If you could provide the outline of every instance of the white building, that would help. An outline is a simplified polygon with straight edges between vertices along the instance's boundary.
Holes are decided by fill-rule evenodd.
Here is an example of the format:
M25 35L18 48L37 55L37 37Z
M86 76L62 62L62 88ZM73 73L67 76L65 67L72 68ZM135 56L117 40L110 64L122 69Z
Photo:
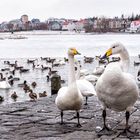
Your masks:
M134 20L136 21L132 21L130 25L130 32L135 32L133 33L140 31L140 20Z
M62 30L67 31L74 31L75 30L76 32L76 26L75 22L71 21L67 21L65 22L64 22L62 26Z
M13 24L13 30L17 30L21 29L23 25L22 24L21 20L20 19L17 19L9 21L10 24Z
M86 21L87 20L82 19L76 22L76 30L80 32L80 31L84 31L85 29L84 28Z

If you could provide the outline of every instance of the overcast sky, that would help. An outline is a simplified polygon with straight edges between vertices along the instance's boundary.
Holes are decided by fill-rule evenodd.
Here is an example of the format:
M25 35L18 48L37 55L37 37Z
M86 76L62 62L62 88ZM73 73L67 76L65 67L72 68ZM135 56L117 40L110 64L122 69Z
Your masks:
M121 14L127 15L131 15L132 13L136 14L140 14L140 0L0 0L0 22L4 21L8 21L14 19L18 19L22 16L20 15L27 14L29 17L29 21L33 18L38 18L42 21L44 21L50 17L63 18L70 18L77 19L90 17L97 16L104 16L108 17L121 16Z

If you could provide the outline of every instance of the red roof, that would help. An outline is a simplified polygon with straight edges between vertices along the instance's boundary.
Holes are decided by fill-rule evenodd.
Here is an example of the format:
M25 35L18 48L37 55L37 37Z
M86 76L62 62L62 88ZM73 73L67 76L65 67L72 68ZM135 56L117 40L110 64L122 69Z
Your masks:
M136 21L132 21L132 22L135 26L140 25L140 20L134 20Z

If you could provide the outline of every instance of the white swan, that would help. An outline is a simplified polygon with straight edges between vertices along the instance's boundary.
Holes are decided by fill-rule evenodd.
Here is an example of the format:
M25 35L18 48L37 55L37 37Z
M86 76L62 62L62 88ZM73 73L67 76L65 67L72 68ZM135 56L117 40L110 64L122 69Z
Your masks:
M103 106L103 114L104 126L102 130L98 133L102 135L107 130L109 130L107 126L106 125L106 108L109 108L116 111L125 111L126 109L126 125L125 129L123 133L127 135L130 131L128 125L128 124L130 113L131 110L138 97L138 88L135 81L133 76L131 74L127 73L129 66L129 61L130 63L129 56L129 55L125 47L120 43L116 43L111 46L111 47L106 53L103 58L107 57L113 54L119 54L122 62L118 63L117 62L108 64L104 72L100 77L97 82L96 87L96 91L98 98L101 102Z
M0 89L10 89L11 87L10 83L9 85L7 74L9 73L6 73L6 75L5 80L0 81Z
M104 71L105 70L105 66L99 66L95 67L95 69L93 70L93 74L97 75L101 75Z
M84 75L83 78L80 78L80 65L78 61L77 63L77 67L76 80L77 78L76 82L79 89L81 93L85 98L86 96L86 101L85 105L87 105L88 96L89 97L90 97L94 95L96 95L96 93L93 85L92 84L92 83L85 79Z
M83 99L82 95L80 91L77 86L76 81L75 73L74 60L74 56L78 54L79 54L77 50L74 48L70 48L68 51L69 68L68 83L68 87L64 87L60 88L60 91L59 89L58 94L55 100L55 102L59 110L60 108L61 112L61 124L63 124L63 111L68 110L75 110L77 113L78 122L77 126L80 126L79 115L79 111L81 108L82 103Z
M94 85L95 86L97 81L99 77L96 76L92 74L90 74L86 76L83 77L88 81L92 83L92 85Z

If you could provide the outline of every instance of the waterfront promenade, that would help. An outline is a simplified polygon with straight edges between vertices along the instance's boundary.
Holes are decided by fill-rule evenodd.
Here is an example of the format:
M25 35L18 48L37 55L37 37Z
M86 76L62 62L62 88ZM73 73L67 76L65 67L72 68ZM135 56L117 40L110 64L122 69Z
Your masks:
M102 139L109 140L111 139L120 140L120 139L125 140L129 139L124 136L120 136L119 133L125 126L125 112L118 113L113 111L107 110L107 122L112 129L118 132L111 136L104 135L98 138L96 131L102 128L102 119L101 114L102 114L100 102L99 104L97 97L90 97L89 99L88 106L83 105L82 109L80 113L80 120L82 127L78 128L76 126L77 120L75 117L75 112L69 111L64 112L64 119L65 125L59 125L60 119L60 113L56 106L54 102L55 98L55 94L51 97L46 97L38 100L34 102L33 101L29 101L4 105L0 105L0 140L92 140L96 139L98 140ZM140 100L138 99L131 114L129 123L132 131L136 131L140 133ZM131 139L140 139L140 136L136 136Z

